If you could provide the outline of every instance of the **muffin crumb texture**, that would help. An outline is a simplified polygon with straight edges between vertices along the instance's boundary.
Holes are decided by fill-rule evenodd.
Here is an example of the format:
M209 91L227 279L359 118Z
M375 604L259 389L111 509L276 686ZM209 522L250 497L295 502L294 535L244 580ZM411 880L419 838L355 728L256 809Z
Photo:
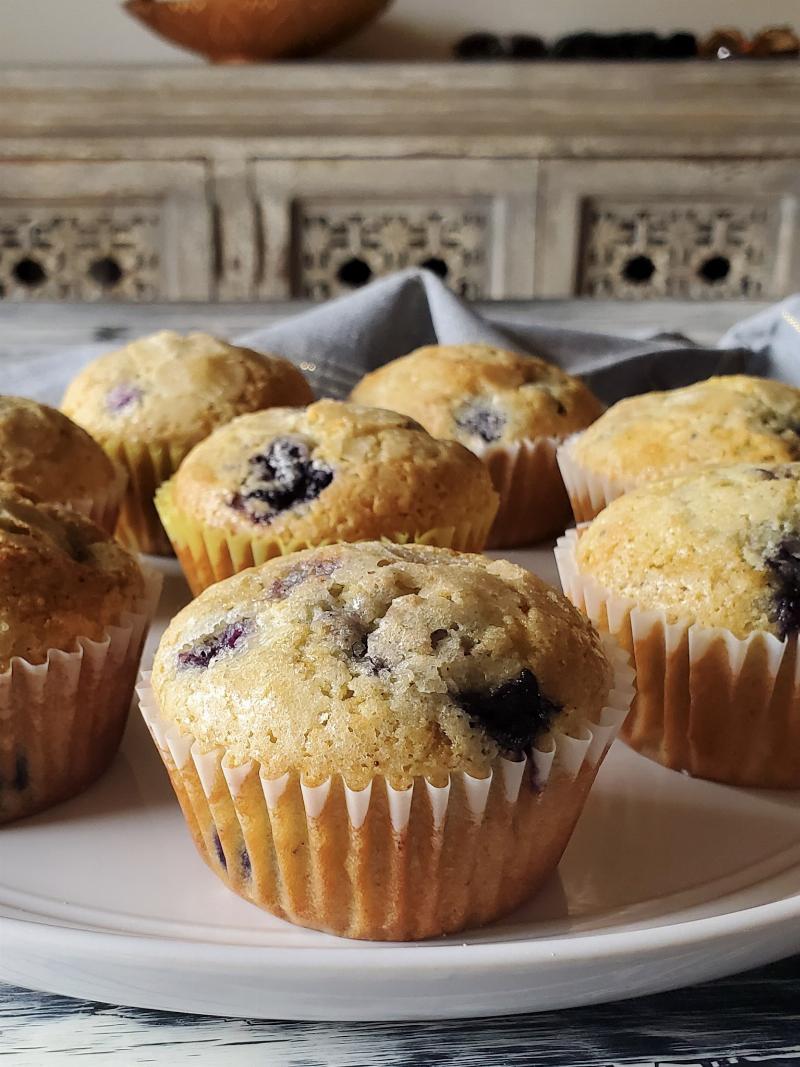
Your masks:
M296 771L310 785L340 773L355 790L382 774L398 789L420 775L440 785L455 771L485 778L499 754L517 759L532 746L550 748L552 730L583 735L585 721L596 721L610 691L611 670L594 629L567 601L535 576L510 563L418 545L398 546L373 542L320 548L273 560L209 588L172 621L156 654L152 683L163 716L195 736L204 750L224 746L232 765L258 760L269 778Z
M488 527L498 502L483 464L458 443L434 439L414 421L397 413L324 399L305 409L277 408L242 416L216 431L188 455L171 483L177 508L195 520L217 529L279 537L289 542L313 544L337 540L353 541L403 533L413 535L435 528L470 522Z
M181 334L163 330L98 358L83 369L68 387L62 409L103 444L129 438L154 445L165 440L174 449L187 451L215 428L240 414L276 405L304 405L314 400L311 389L300 370L283 358L232 345L204 333Z
M0 395L0 481L24 486L45 501L64 503L92 500L96 495L106 493L118 482L118 474L113 464L100 446L88 433L59 410L26 398Z
M800 459L800 390L781 382L739 375L711 378L690 386L666 392L653 392L620 400L577 438L572 448L574 459L589 472L625 481L638 482L677 475L692 467L711 464L761 463L768 464L792 462Z
M563 438L589 425L603 410L603 405L580 380L542 359L481 344L425 346L366 375L352 392L352 400L402 412L418 420L433 436L457 440L479 453L489 445L546 437Z
M761 629L783 639L800 632L800 462L767 466L739 465L698 470L691 474L645 485L612 502L583 533L577 545L578 568L610 591L646 609L664 610L670 622L688 619L708 627L724 627L740 638Z
M119 622L123 614L134 609L144 594L144 579L135 558L89 520L63 506L39 502L33 495L7 483L0 483L0 671L8 670L12 657L19 656L34 664L45 662L49 648L73 651L77 636L100 640L106 628Z

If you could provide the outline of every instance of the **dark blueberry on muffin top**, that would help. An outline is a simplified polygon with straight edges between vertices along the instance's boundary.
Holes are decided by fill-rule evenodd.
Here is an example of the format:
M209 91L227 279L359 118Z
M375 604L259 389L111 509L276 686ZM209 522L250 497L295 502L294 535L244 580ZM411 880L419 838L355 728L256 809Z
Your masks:
M562 710L560 706L550 700L541 692L537 678L532 671L526 668L518 676L488 692L463 694L459 700L474 725L478 725L504 750L511 752L522 752L530 748L538 736L547 731L553 718Z
M264 452L251 457L248 463L248 473L231 503L234 508L246 511L255 523L269 523L274 516L299 504L313 501L331 482L334 476L331 468L313 459L308 445L299 438L284 437L275 439Z
M503 413L479 401L475 401L464 405L459 409L454 418L459 429L476 436L488 443L499 440L502 435L507 419Z

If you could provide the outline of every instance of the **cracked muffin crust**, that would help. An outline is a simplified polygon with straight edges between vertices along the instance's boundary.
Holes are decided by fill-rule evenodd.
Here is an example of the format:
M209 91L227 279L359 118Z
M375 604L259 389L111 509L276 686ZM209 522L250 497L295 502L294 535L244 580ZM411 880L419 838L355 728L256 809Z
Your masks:
M188 455L173 478L159 492L157 503L193 590L271 556L334 541L361 541L383 537L400 541L424 538L474 550L482 548L498 502L485 468L473 454L455 442L436 440L414 421L397 413L324 399L305 409L273 409L240 417L215 432ZM219 551L217 538L231 538L235 543ZM202 538L204 549L188 550ZM228 570L234 558L247 560Z
M11 396L0 396L0 480L27 487L44 501L66 504L91 513L99 521L108 504L109 512L114 512L122 491L121 475L102 448L86 431L57 409L30 399Z
M351 392L354 401L392 409L413 417L436 437L454 439L479 453L487 445L543 437L564 437L588 426L603 410L603 405L580 380L538 357L522 355L483 344L425 346L366 375Z
M99 640L107 626L116 624L125 612L131 611L144 594L144 580L137 562L126 550L88 519L61 505L40 502L30 491L0 482L0 672L8 670L12 657L19 656L33 664L44 663L49 649L73 649L77 636Z
M499 754L517 758L533 745L546 747L550 730L580 733L585 721L597 718L611 691L611 669L593 627L561 596L536 577L513 564L426 546L365 543L317 548L252 568L208 589L173 620L157 650L151 682L162 716L195 736L205 749L224 746L232 765L256 759L270 779L292 771L313 785L339 774L355 790L382 774L398 789L422 775L439 784L454 772L485 778Z
M81 371L68 388L63 401L63 410L84 428L129 472L130 480L118 534L124 542L141 550L167 554L171 551L153 506L153 495L159 484L171 475L186 454L217 427L239 415L277 405L305 405L313 400L312 391L299 369L283 358L235 346L199 332L183 335L164 330L100 357Z
M586 472L632 484L677 475L693 467L711 464L760 463L783 463L800 459L800 389L776 381L741 375L714 377L684 388L663 392L655 392L627 398L614 405L570 445L571 456Z
M489 540L489 547L515 547L539 541L563 531L570 518L569 503L555 458L558 442L588 425L603 411L603 405L582 382L541 359L479 344L423 347L368 374L351 392L354 400L390 408L413 417L437 437L458 440L483 459L500 496L499 508Z
M737 465L704 469L639 487L610 503L581 535L576 549L579 569L616 595L633 601L642 609L664 609L670 622L685 618L708 627L723 627L741 639L755 631L765 631L783 639L800 631L800 462L780 465Z
M103 444L122 435L147 441L167 441L186 452L218 426L243 413L277 405L304 405L313 399L311 390L300 370L287 360L226 343L207 334L195 332L184 336L172 331L163 331L133 342L119 350L101 356L82 370L69 386L63 400L63 410Z

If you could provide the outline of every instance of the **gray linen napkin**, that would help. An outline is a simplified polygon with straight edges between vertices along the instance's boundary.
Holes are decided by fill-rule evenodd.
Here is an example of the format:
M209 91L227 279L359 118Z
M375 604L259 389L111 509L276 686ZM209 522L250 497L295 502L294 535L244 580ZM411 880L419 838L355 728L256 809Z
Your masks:
M736 348L725 350L695 346L688 338L658 337L642 340L538 326L505 325L501 320L488 320L460 300L431 271L408 270L374 282L363 289L239 338L243 343L285 355L304 366L319 394L344 396L364 373L423 345L483 342L538 355L583 378L607 403L637 392L682 386L717 373L762 372L762 361L755 354Z
M343 397L365 372L425 344L484 342L539 355L574 374L581 375L607 404L634 393L682 386L715 374L743 372L769 375L800 385L800 334L790 323L800 321L800 296L741 324L728 334L719 348L695 346L689 339L670 335L638 339L560 329L535 324L505 323L496 316L484 317L449 291L439 278L427 271L409 270L377 281L356 292L289 317L273 325L249 333L234 340L287 356L304 367L318 395ZM58 404L70 379L92 358L117 346L111 341L51 354L3 361L2 391Z

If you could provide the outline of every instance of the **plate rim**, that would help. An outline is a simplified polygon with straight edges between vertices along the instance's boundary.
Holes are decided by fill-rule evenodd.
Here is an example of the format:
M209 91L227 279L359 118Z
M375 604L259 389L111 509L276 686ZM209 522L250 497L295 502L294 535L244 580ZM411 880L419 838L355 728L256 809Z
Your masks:
M800 890L793 894L766 903L715 915L649 928L624 931L607 931L554 938L522 938L515 940L473 944L460 943L454 934L451 943L399 942L363 942L371 947L363 951L345 938L342 945L294 945L286 947L263 945L230 945L161 936L140 935L44 922L0 914L0 944L8 930L19 943L47 939L52 949L68 950L75 945L99 958L106 952L124 952L127 961L168 952L176 964L184 960L237 963L273 960L279 963L291 962L295 969L301 959L318 970L382 972L387 962L406 973L424 966L431 971L457 962L462 969L469 957L469 970L491 966L525 968L558 958L559 962L575 962L591 958L593 963L623 955L629 958L666 948L693 947L705 942L720 942L745 931L750 935L800 918Z

